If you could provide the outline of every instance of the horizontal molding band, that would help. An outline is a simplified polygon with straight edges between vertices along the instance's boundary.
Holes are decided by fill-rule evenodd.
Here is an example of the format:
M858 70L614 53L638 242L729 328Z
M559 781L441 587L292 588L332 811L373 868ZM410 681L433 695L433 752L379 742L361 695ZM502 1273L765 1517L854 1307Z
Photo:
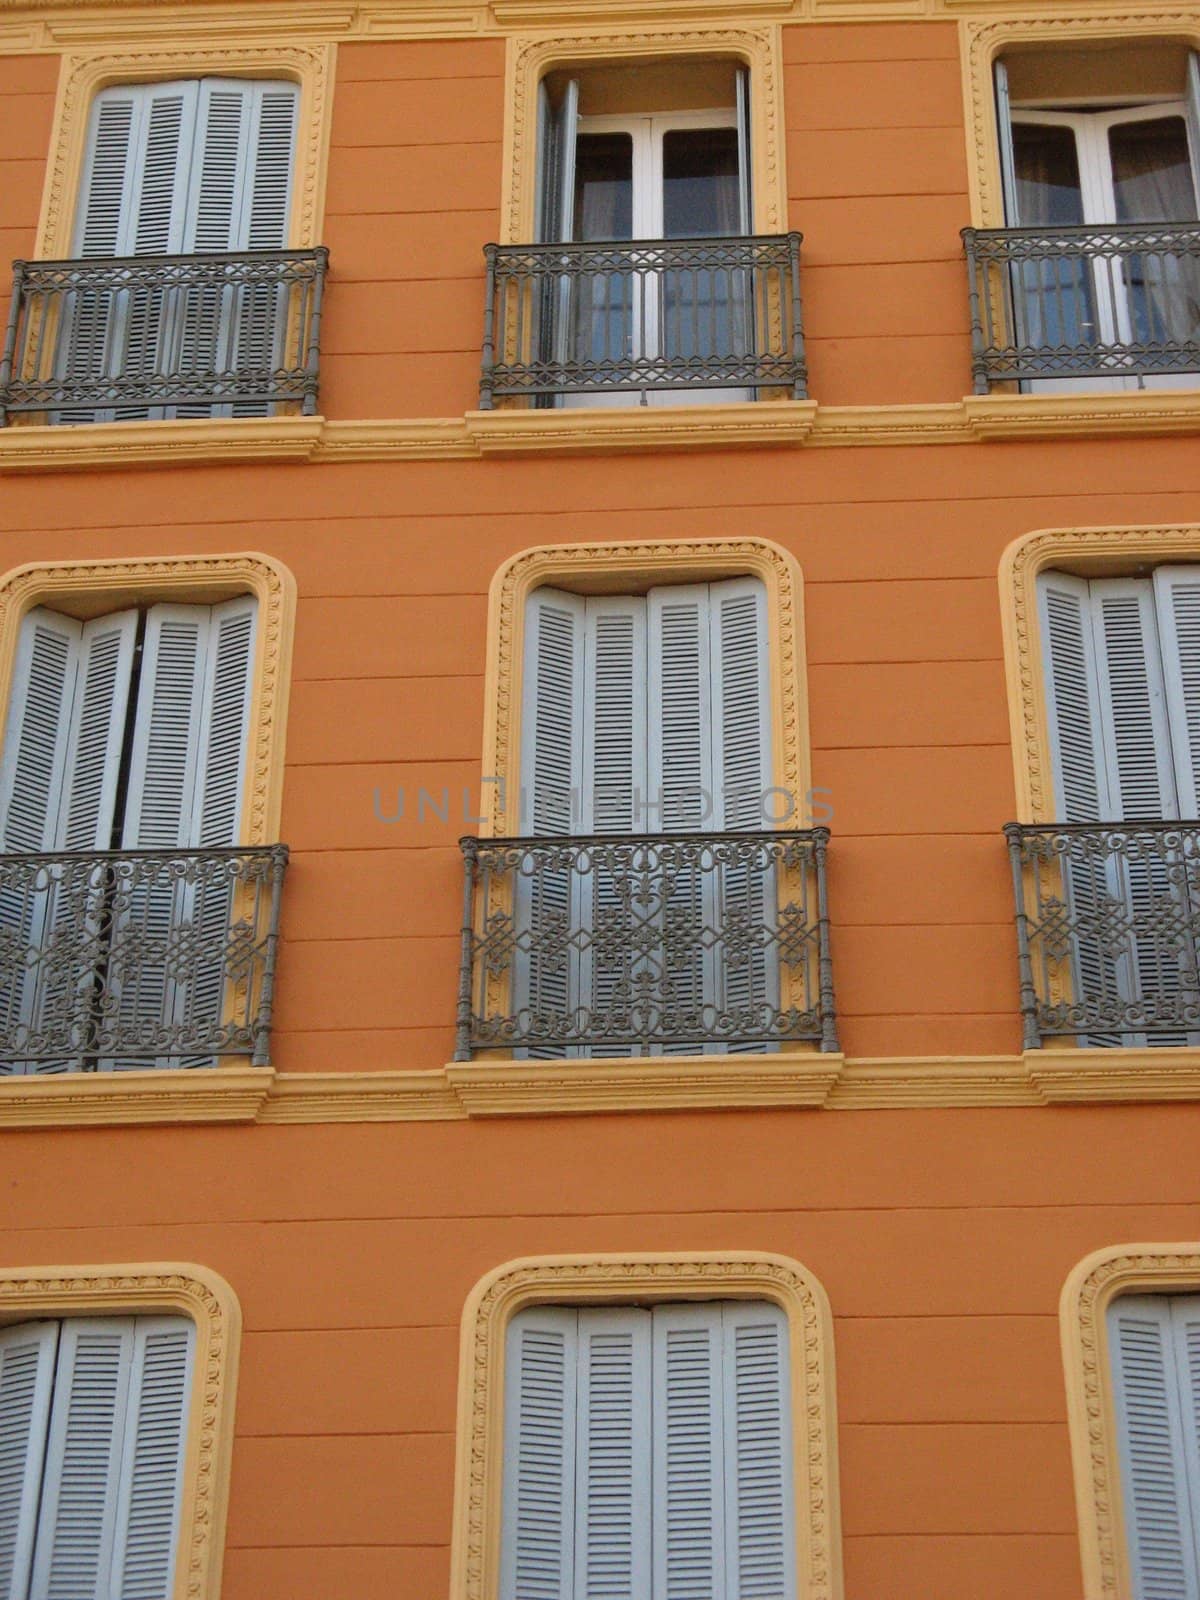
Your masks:
M482 459L490 456L715 450L773 447L850 447L973 444L997 440L1166 436L1200 431L1200 387L1190 390L1067 396L1025 395L970 396L953 403L917 406L823 407L812 401L785 401L704 406L552 411L473 411L460 418L332 420L317 417L120 422L61 427L15 425L0 431L0 474L277 461L297 463Z
M887 21L941 21L966 15L975 18L1045 16L1027 0L259 0L242 7L221 0L0 0L0 54L32 54L63 46L110 45L131 41L160 42L181 37L268 40L403 40L501 37L518 30L568 27L615 31L625 27L670 27L719 20L722 25ZM1132 0L1119 6L1108 1L1088 9L1089 19L1129 20L1154 9L1153 0Z
M1006 1107L1200 1100L1200 1047L1162 1049L1046 1049L1008 1056L857 1058L822 1053L679 1057L537 1063L497 1061L450 1064L433 1070L283 1073L238 1063L214 1069L35 1076L0 1079L0 1128L238 1122L287 1123L439 1121L480 1117L577 1115L614 1112L792 1108L862 1110Z

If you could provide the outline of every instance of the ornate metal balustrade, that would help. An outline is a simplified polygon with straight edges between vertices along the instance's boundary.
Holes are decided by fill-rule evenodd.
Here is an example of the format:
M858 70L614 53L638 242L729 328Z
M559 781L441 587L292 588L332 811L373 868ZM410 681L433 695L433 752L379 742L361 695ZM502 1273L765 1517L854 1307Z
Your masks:
M467 1060L478 1050L511 1049L526 1057L599 1056L773 1048L783 1041L812 1041L828 1052L838 1049L826 893L827 829L805 831L597 836L566 838L462 839L465 885L456 1059Z
M1062 378L1144 378L1164 374L1200 374L1200 224L1162 223L1049 228L963 229L968 270L975 391L986 394L992 384L1005 381Z
M487 281L480 407L489 410L497 397L525 396L542 406L561 396L603 394L642 396L659 391L690 390L777 391L798 399L806 395L799 266L801 234L662 241L486 247Z
M313 415L317 410L321 307L328 252L318 249L61 261L15 262L11 309L0 370L0 424L15 414L40 414L42 420L60 423L172 416L267 415L286 408Z
M130 1068L211 1066L219 1055L249 1055L257 1066L267 1062L286 845L250 849L150 850L0 856L0 1073Z
M1132 822L1065 825L1006 825L1015 892L1021 998L1026 1049L1040 1046L1046 1037L1073 1036L1090 1045L1133 1043L1186 1044L1200 1029L1200 823Z

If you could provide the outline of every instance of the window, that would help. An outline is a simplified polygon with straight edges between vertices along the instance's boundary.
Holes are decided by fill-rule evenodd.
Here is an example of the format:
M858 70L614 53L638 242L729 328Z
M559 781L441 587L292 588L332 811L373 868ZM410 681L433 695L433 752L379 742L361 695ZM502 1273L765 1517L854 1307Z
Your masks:
M532 244L490 250L494 312L485 359L483 404L497 395L528 395L538 405L712 403L749 398L771 388L803 396L804 372L798 321L798 235L753 233L750 69L735 60L684 57L671 62L591 65L553 70L537 82L536 198Z
M1108 1334L1111 1353L1126 1538L1135 1594L1142 1600L1197 1600L1200 1595L1200 1295L1118 1295L1108 1308Z
M717 848L704 840L727 832L763 830L772 770L764 585L757 578L653 589L643 596L581 596L549 588L534 589L527 608L522 757L522 807L526 826L536 840L575 836L584 842L570 864L553 857L517 880L517 924L524 932L524 952L515 972L516 1008L552 1035L575 1036L571 1051L617 1056L650 1052L649 1038L678 1053L763 1047L776 1039L781 1012L774 860L769 843ZM610 848L585 844L590 835L687 834L690 843L645 845L638 856L617 840ZM548 1043L533 1054L562 1055L562 1048Z
M989 243L985 260L1007 260L1008 339L1013 348L990 352L1005 362L996 375L1021 377L1030 388L1054 387L1066 375L1075 389L1195 385L1200 356L1200 57L1179 46L1151 41L1124 50L1030 51L999 60L995 72L1006 226L1031 231L1007 241L1001 253ZM983 286L995 303L1001 280L988 277ZM984 308L993 319L1001 314L994 303Z
M179 1534L184 1455L195 1329L185 1316L149 1316L126 1318L76 1318L0 1327L0 1593L8 1600L161 1600L170 1593Z
M1188 1043L1200 1022L1200 976L1192 888L1200 831L1188 825L1200 817L1200 568L1159 567L1151 577L1090 580L1051 570L1039 579L1047 703L1059 823L1069 826L1045 828L1037 874L1043 903L1032 919L1040 956L1054 967L1067 960L1072 995L1060 999L1056 1023L1048 1031L1077 1033L1094 1045L1128 1042ZM1067 935L1069 957L1054 952Z
M793 1600L796 1592L794 1504L787 1321L782 1309L759 1301L735 1301L612 1308L535 1306L516 1313L507 1332L503 1503L499 1600L609 1593L631 1600L747 1600Z
M299 90L288 82L209 78L108 87L94 98L72 252L80 263L133 257L172 258L280 251L287 245ZM205 401L213 387L228 394L271 390L273 369L284 364L290 294L274 265L230 262L171 268L169 263L112 278L82 276L65 301L56 377L77 384L106 384L114 401L156 382L174 404L149 407L117 404L55 415L58 421L97 421L153 416L266 415L268 402L257 400Z
M158 605L81 620L41 606L27 615L19 639L0 777L0 839L5 856L0 902L5 958L0 961L0 1028L9 1048L0 1073L96 1065L200 1065L227 1048L233 965L241 961L243 989L256 959L245 881L231 847L239 842L257 603L248 595L212 606ZM198 1043L194 1053L177 1048L183 1038Z

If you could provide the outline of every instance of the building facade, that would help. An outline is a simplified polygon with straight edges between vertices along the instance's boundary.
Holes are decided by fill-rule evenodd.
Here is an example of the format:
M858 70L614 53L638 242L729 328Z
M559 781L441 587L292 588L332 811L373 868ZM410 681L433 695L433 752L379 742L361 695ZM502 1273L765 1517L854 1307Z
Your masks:
M1001 0L0 0L0 247L8 331L0 375L0 1600L1072 1600L1200 1600L1200 814L1200 8Z

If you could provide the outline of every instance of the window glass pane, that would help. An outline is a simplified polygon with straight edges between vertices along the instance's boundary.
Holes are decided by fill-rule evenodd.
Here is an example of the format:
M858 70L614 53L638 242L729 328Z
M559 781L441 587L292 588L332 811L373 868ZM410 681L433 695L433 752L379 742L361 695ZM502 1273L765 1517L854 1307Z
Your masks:
M679 129L666 132L663 142L663 201L664 235L665 239L735 235L741 232L738 161L738 137L736 128Z
M1197 211L1184 118L1174 116L1120 124L1109 129L1109 141L1113 172L1116 221L1187 221L1196 219Z
M1012 127L1019 224L1023 226L1067 226L1084 222L1075 136L1070 128L1048 124L1015 122Z
M632 138L628 133L580 133L577 144L574 239L584 242L627 239L632 238Z

